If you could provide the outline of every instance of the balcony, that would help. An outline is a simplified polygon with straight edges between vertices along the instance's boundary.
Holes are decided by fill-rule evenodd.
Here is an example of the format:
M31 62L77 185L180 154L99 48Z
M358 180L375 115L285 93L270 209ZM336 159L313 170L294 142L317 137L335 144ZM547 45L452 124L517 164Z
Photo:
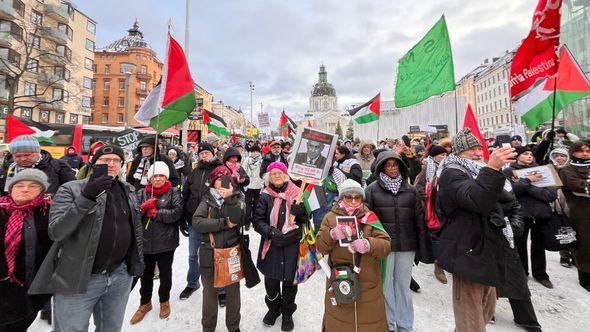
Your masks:
M67 44L68 40L66 33L61 31L57 28L44 27L39 31L41 31L41 35L46 38L60 44Z
M5 102L8 100L9 92L9 90L3 87L0 87L0 101Z
M45 15L54 19L59 23L68 24L70 20L70 17L68 13L67 9L62 6L57 5L53 4L46 4L44 7L44 13Z
M4 1L0 1L0 19L12 20L16 18L17 13L14 7L13 8L12 0L2 0Z
M11 48L15 43L17 41L12 34L8 31L0 31L0 47L2 47Z
M136 76L139 80L146 81L150 81L152 79L152 75L151 74L138 72L137 74L136 72Z
M63 87L65 83L65 80L59 76L49 72L40 72L38 76L38 82L43 85L51 86L56 87Z
M54 110L61 111L65 110L66 104L62 101L51 101L53 102L49 102L43 103L38 106L40 109L49 110ZM44 97L43 98L44 100L41 100L42 98L38 98L41 99L38 101L45 101L49 100Z
M136 88L136 94L140 96L147 96L149 93L149 91L145 90L141 90L140 88Z
M53 52L44 52L40 54L39 58L43 61L47 62L53 65L62 66L66 64L67 60L64 56L58 54Z

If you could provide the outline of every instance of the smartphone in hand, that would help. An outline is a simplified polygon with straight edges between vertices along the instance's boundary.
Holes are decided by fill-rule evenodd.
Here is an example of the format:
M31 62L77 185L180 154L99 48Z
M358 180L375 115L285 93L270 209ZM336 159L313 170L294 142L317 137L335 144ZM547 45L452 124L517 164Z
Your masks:
M231 176L227 175L221 177L221 186L226 189L229 189L230 187Z
M95 164L92 169L92 173L90 177L94 179L95 179L108 174L108 165L106 164Z

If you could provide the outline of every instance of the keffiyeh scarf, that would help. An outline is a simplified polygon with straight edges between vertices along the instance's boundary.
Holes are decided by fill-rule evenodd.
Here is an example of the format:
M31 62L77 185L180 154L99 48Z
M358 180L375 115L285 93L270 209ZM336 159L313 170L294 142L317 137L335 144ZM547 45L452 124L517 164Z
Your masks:
M396 178L391 178L384 173L385 172L380 172L379 175L380 178L383 182L388 190L389 190L395 195L396 195L401 187L402 183L402 177L400 173Z
M150 163L150 157L143 157L139 163L135 173L134 172L133 178L140 181L140 184L144 186L148 184L147 174L151 164Z
M428 185L428 184L436 174L437 169L439 166L439 164L433 157L429 156L426 160L426 178L425 176L426 181L426 185Z

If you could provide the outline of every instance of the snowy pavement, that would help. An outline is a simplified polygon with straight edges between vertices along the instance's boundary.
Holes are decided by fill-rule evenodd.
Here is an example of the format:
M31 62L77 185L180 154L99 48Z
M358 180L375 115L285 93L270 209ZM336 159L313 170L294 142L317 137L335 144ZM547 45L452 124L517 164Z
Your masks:
M547 252L547 272L556 288L548 290L529 277L529 285L536 312L544 331L590 331L590 294L577 283L577 272L575 268L565 268L559 265L559 254L554 252ZM173 332L200 331L202 293L200 289L185 301L179 301L178 295L186 285L187 257L188 239L181 236L181 244L176 252L173 267L173 285L171 295L171 316L164 321L158 318L157 281L154 282L153 309L140 324L132 326L129 321L139 304L139 286L133 290L128 303L123 331L162 331ZM453 331L454 325L451 297L451 283L444 285L435 280L433 276L433 266L421 264L412 271L414 277L422 288L420 294L413 293L415 320L414 327L416 331ZM310 280L300 286L296 301L298 308L294 315L295 331L304 331L309 332L320 331L323 312L324 287L325 283L322 272L318 271ZM241 330L248 332L271 332L280 331L280 318L274 327L268 329L262 325L262 319L266 311L264 300L264 287L262 283L252 289L248 289L242 285ZM499 299L496 309L496 325L488 325L488 331L523 331L512 323L513 316L507 299ZM37 319L28 331L42 332L51 331L51 327L44 321ZM252 252L257 253L260 236L250 229ZM218 319L218 331L227 331L224 324L225 310L220 308Z

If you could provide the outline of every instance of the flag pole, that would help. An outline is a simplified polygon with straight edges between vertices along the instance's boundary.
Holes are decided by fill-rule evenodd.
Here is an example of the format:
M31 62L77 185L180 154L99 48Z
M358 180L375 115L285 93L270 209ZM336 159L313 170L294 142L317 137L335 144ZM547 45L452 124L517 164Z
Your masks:
M459 132L458 125L458 114L457 99L456 88L455 88L454 92L454 96L455 114L455 133L457 134Z
M186 5L185 12L185 39L184 48L186 59L189 64L189 40L190 42L189 35L189 25L190 19L189 21L190 11L190 0L185 0ZM189 151L187 150L188 132L188 118L182 122L181 133L181 142L184 151Z
M557 73L554 78L553 100L552 109L552 117L551 128L551 132L554 132L555 128L556 108L556 98L557 78ZM553 135L550 142L550 150L548 151L552 151L554 147L554 140L555 136Z

